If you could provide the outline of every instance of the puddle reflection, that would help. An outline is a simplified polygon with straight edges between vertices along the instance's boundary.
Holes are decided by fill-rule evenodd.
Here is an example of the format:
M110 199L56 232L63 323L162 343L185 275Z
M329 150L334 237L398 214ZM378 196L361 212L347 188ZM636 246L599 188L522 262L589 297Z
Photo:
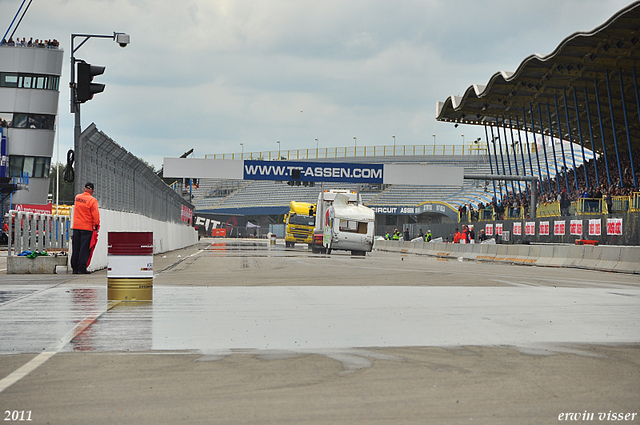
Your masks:
M80 288L61 285L44 290L0 308L0 353L41 352L59 343L76 328L82 330L67 341L60 351L161 351L184 350L206 352L240 349L292 351L360 347L481 345L514 345L559 342L584 343L634 343L640 338L638 329L629 318L637 313L638 290L617 290L634 297L619 296L601 288L529 288L429 287L214 287L154 286L154 302L122 302L109 309L104 284ZM15 287L16 291L34 289Z

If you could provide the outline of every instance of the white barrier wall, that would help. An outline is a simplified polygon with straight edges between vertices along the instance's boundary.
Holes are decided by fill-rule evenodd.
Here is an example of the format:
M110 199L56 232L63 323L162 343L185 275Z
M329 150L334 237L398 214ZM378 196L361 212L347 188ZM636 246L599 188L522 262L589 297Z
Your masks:
M117 231L124 232L129 231L134 232L138 231L153 232L154 254L157 254L181 248L195 244L199 238L196 231L193 227L183 224L163 222L151 219L141 215L116 211L100 209L100 215L101 223L97 245L94 251L92 259L88 270L91 271L107 268L107 245L108 233L111 231Z
M513 264L555 267L570 267L604 271L610 271L640 274L640 246L592 246L558 245L546 244L536 245L470 244L436 243L376 240L373 248L377 250L426 255L444 258L461 258L465 260L503 262Z

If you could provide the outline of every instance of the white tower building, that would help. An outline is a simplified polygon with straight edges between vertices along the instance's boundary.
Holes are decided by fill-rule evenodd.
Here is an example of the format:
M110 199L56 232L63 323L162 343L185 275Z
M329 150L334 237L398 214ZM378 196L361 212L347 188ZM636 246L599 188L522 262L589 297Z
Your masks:
M60 76L62 69L63 51L56 46L44 46L0 45L0 125L4 134L7 138L7 153L9 158L6 177L28 176L29 183L26 189L15 192L11 199L12 204L46 204L49 186L49 174L55 139L55 126L58 109Z

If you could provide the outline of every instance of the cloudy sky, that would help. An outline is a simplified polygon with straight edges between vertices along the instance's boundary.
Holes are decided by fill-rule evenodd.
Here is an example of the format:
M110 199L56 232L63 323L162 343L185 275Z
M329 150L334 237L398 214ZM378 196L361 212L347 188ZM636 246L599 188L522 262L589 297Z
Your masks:
M69 59L71 34L131 34L131 44L124 49L108 39L90 39L76 54L76 58L107 67L105 74L94 80L106 84L106 90L82 106L82 127L95 122L97 127L129 151L159 168L164 157L176 157L193 147L195 157L218 153L278 151L277 139L282 150L315 148L317 137L320 148L352 146L357 136L357 146L392 145L394 135L398 145L432 144L435 136L437 145L466 143L484 134L482 127L449 125L435 121L435 102L463 93L471 84L484 84L499 70L514 71L529 54L550 54L564 38L577 31L591 31L630 3L626 0L326 0L322 1L294 0L34 0L15 36L58 39L65 52L60 100L60 161L73 144L73 117L69 111ZM0 0L0 31L5 32L23 0Z

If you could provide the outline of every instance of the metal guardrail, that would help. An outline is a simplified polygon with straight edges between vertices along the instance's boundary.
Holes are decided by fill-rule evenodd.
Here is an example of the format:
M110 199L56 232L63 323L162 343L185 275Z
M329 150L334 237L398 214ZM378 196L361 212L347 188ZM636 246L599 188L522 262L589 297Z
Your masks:
M356 157L380 156L453 155L487 155L487 149L486 144L469 143L468 146L462 145L394 145L365 146L318 148L287 150L278 150L251 152L212 154L205 154L206 159L256 160L272 161L277 160L299 160Z
M511 219L515 220L524 218L524 208L520 206L518 207L508 207L506 211L505 218L506 219Z
M57 249L68 250L71 230L70 225L70 217L62 215L54 215L11 210L10 209L8 223L8 256L12 256L12 251L16 255L26 250L39 252L49 249Z
M632 212L640 212L640 192L635 192L631 197L631 202L629 210Z
M479 210L479 221L491 221L495 219L495 212L493 208L489 209L486 208L484 209Z
M572 202L572 205L570 209L570 212L576 215L597 215L601 214L606 211L606 204L602 198L581 198L576 201Z
M633 198L629 196L612 196L612 207L610 212L626 212L630 211L631 199Z
M559 201L555 201L551 202L539 203L537 210L537 217L550 217L561 216L561 210Z

